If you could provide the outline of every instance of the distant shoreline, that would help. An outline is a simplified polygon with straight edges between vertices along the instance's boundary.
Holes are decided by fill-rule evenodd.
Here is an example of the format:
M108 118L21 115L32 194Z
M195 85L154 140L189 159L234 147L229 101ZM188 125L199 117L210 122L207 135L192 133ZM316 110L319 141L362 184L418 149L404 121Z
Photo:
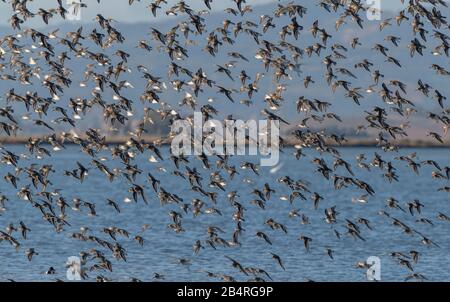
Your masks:
M399 140L394 145L403 148L450 148L450 141L443 144L435 143L431 141L415 140ZM328 146L335 147L377 147L377 144L375 140L365 140L349 139L349 140L339 145L334 142L327 142ZM28 137L24 136L11 137L5 136L0 136L0 145L13 145L26 144L29 138L41 138L44 136L32 136ZM160 136L143 136L138 140L147 143L156 143L158 145L169 145L169 142ZM110 144L112 145L125 143L131 138L128 136L117 135L119 136L111 136L106 138L106 144ZM292 147L298 144L294 139L286 138L283 145ZM66 139L63 143L69 145L74 144ZM78 136L82 139L86 139L86 137ZM62 142L59 138L57 142Z

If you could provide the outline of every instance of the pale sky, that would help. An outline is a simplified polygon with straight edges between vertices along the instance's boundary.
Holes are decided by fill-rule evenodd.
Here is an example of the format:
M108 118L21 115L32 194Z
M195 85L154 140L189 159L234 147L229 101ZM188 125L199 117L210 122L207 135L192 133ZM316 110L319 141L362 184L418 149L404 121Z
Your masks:
M146 0L135 0L132 6L129 7L128 0L102 0L99 5L96 0L83 0L89 7L82 9L82 22L88 22L94 19L95 15L100 12L103 16L108 17L120 22L132 23L141 22L156 21L147 6L154 1ZM48 8L57 6L57 0L34 0L28 4L29 10L35 12L39 7ZM11 14L10 4L0 2L0 24L6 24ZM227 7L235 7L235 3L230 0L214 0L212 4L213 10L222 10ZM180 1L177 0L167 0L168 4L161 4L163 10L158 11L157 19L168 18L164 12L173 5ZM194 10L207 9L202 0L183 0ZM279 2L276 0L247 0L248 5L261 5L273 2ZM66 9L70 6L66 4L68 0L62 0ZM10 7L6 10L2 8ZM61 18L56 18L60 21Z
M95 16L99 12L106 17L110 17L117 21L129 23L155 21L155 18L151 14L147 7L152 0L135 0L132 6L128 6L128 0L102 0L100 5L96 0L83 0L89 7L82 10L82 22L90 22ZM28 7L31 11L35 11L40 7L47 8L52 7L56 7L56 0L36 0L29 3ZM7 24L11 14L11 9L2 9L10 6L10 4L0 2L0 24ZM227 7L235 7L234 1L228 0L213 0L212 6L213 10L222 10ZM380 0L382 10L394 10L399 8L400 0ZM185 0L194 10L206 9L202 0ZM252 5L261 5L273 2L278 3L278 0L247 0L247 4ZM164 10L178 2L177 0L168 0L168 5L163 6ZM161 10L157 19L168 18ZM306 3L310 5L312 0L302 0L297 3ZM45 25L38 20L37 25L40 26ZM287 0L280 3L288 3L292 1ZM63 0L64 5L68 0ZM36 24L30 23L33 27ZM60 22L61 18L56 18ZM54 24L55 20L51 23ZM69 0L71 3L73 0Z

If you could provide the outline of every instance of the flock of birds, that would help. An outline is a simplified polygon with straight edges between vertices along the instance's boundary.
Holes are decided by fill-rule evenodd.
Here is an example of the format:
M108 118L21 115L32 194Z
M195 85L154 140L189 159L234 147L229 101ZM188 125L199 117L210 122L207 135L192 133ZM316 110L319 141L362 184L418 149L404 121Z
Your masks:
M154 114L171 123L178 119L190 119L194 110L201 110L205 120L219 116L213 102L230 102L230 108L266 104L260 116L294 126L282 113L282 106L294 101L300 122L291 133L295 141L294 155L299 165L306 160L305 150L310 149L318 154L312 161L314 171L338 190L349 187L363 194L353 202L364 203L376 193L371 184L355 177L354 169L381 172L387 183L397 182L400 177L395 166L406 164L416 175L425 165L433 168L432 179L450 180L450 168L432 160L419 161L414 154L397 156L393 161L383 159L382 152L397 152L396 139L408 136L408 122L398 125L392 114L407 120L419 111L408 94L409 86L398 79L387 80L382 67L372 63L370 58L348 64L352 51L361 47L361 40L355 36L349 42L333 39L335 33L349 27L365 29L368 25L365 0L275 1L271 14L258 16L259 22L251 22L253 9L245 0L231 0L221 27L209 28L206 21L216 0L203 0L204 9L196 12L186 0L171 5L164 0L148 1L149 16L171 15L179 23L166 33L151 26L149 38L146 32L136 46L129 44L115 21L99 13L95 16L96 26L90 33L81 27L69 32L47 32L26 26L31 19L48 24L52 20L85 10L91 3L74 1L71 13L61 0L56 0L54 8L31 11L28 6L31 0L2 0L2 11L8 5L11 9L10 25L14 33L0 37L0 78L4 83L13 82L23 88L6 90L0 109L0 134L13 137L22 133L21 123L31 123L46 135L28 137L25 153L15 155L7 144L1 147L2 179L0 190L0 254L11 248L30 261L39 256L38 248L23 249L29 237L36 236L25 217L11 223L1 218L18 197L56 233L64 232L77 212L84 211L96 219L102 219L96 208L97 203L107 203L112 213L121 213L121 202L108 198L91 201L66 197L64 190L53 187L52 178L61 177L69 184L87 183L92 174L102 174L106 183L128 183L129 200L143 206L159 201L161 206L170 208L168 228L180 237L186 230L183 221L189 214L200 219L206 214L222 215L222 208L232 207L234 230L224 230L219 224L206 227L205 237L192 242L193 256L175 259L180 266L189 266L196 261L196 255L219 249L235 269L236 276L206 271L207 276L216 280L231 281L240 280L271 281L271 273L262 267L250 267L227 254L228 249L240 249L246 236L255 236L268 244L266 254L282 270L290 271L283 256L272 252L272 231L290 235L296 232L287 228L284 222L268 217L255 235L246 233L246 218L254 211L264 211L267 206L286 199L292 207L285 219L298 219L300 224L308 224L308 218L303 209L303 201L312 200L314 209L324 213L323 220L314 227L330 226L333 236L342 240L345 235L364 241L365 233L375 228L369 218L340 219L339 205L325 209L322 194L314 190L306 180L293 179L288 174L259 188L246 183L247 190L229 191L226 185L239 180L243 168L254 177L266 177L255 162L243 161L237 166L230 164L230 156L167 156L161 149L175 134L153 141L144 140ZM406 7L394 17L380 20L377 36L381 37L369 56L384 58L385 64L398 67L398 76L402 75L403 62L391 54L391 49L401 47L420 63L420 56L449 57L449 24L441 10L448 6L444 0L399 0ZM330 111L337 102L299 96L296 100L283 98L288 88L300 85L292 80L294 74L301 74L305 93L319 80L301 73L301 64L314 56L319 57L323 64L324 87L334 92L340 91L358 107L368 94L378 93L380 103L365 113L365 124L356 129L377 132L376 141L380 151L373 155L359 154L354 165L343 159L337 147L346 141L345 136L314 129L309 124L327 121L343 122L339 115ZM69 235L72 239L89 242L93 248L78 253L83 264L80 277L87 280L109 281L103 272L112 272L115 261L127 261L127 251L120 241L134 238L138 245L155 244L146 240L144 231L151 232L152 225L145 224L137 235L117 226L94 230L86 226ZM428 206L417 199L404 205L392 196L380 212L403 236L408 236L429 248L407 251L391 251L392 258L405 269L406 280L428 280L413 267L429 249L448 249L448 238L430 238L414 226L395 217L397 212L410 212L417 224L450 223L450 217L440 211L433 217L420 217L422 208ZM427 135L438 143L444 143L450 123L450 109L446 107L445 87L433 87L420 77L414 90L425 98L436 101L440 111L427 113L430 119L443 128L441 133L430 131ZM99 129L90 128L77 134L80 123L98 111L111 131L124 125L132 117L142 116L123 144L108 144L106 134ZM178 194L167 191L156 170L141 169L134 160L138 154L149 156L155 161L173 161L173 176L183 189ZM57 152L63 152L67 144L76 145L90 160L68 164L63 171L58 171L50 164L39 164ZM131 47L143 53L161 52L167 59L167 74L153 74L150 66L129 64L133 58L128 52ZM194 70L189 62L191 48L201 48L210 65L217 66L214 79L201 68ZM320 19L308 25L303 21L311 5L317 6L335 20L335 28L323 28ZM125 79L130 72L137 72L147 82L138 100L127 98L127 89L140 89ZM258 48L256 53L240 53L234 50L235 39L243 36ZM408 26L412 37L383 36L383 31L394 26ZM295 234L307 253L313 248L320 249L320 243L306 234ZM76 62L86 66L83 79L75 78L66 62ZM366 90L351 83L363 74L371 74L373 81ZM88 98L64 94L74 84L82 90L92 89ZM237 68L250 60L261 70L256 75ZM266 92L259 84L264 75L273 77L274 88ZM444 65L432 64L437 76L448 79L450 73ZM166 90L175 90L180 97L174 101L163 98ZM332 247L324 247L324 256L334 259L335 251ZM371 266L363 258L355 267L367 270ZM304 35L311 35L315 41L312 45L303 45ZM45 88L45 93L32 92L33 83ZM267 32L278 33L278 40L266 40ZM216 58L225 53L231 60L221 64ZM192 201L183 197L183 190L197 195ZM154 280L164 280L164 274L155 271ZM450 193L450 186L442 186L437 190ZM16 196L1 193L7 189L16 191ZM54 275L57 270L52 266L44 273ZM107 161L115 161L121 168L113 168ZM325 154L334 158L331 164L324 159ZM192 166L198 161L203 167L203 171ZM261 99L255 98L260 90L266 95ZM134 110L140 100L144 110ZM137 181L141 175L147 178L146 183ZM15 112L26 111L20 118ZM139 1L128 0L130 6ZM59 131L55 125L68 130ZM280 137L280 146L286 149Z

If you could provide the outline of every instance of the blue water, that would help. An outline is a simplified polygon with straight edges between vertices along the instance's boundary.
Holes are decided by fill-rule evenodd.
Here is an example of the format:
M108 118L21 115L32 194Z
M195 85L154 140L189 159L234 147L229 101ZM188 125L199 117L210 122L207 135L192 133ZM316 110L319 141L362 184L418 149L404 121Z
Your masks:
M0 280L13 279L19 281L49 281L66 278L66 258L94 248L104 252L113 265L113 272L103 271L88 272L90 281L100 274L114 281L128 281L132 277L151 282L154 272L164 275L166 281L217 281L221 279L208 277L204 271L232 276L238 281L251 279L233 267L225 255L238 261L245 267L257 267L266 270L275 281L366 281L366 270L354 267L358 261L365 261L370 255L381 258L381 277L383 281L403 281L410 272L390 255L391 251L407 253L412 249L421 252L418 264L412 263L415 272L423 274L430 281L450 281L450 223L436 219L439 211L450 217L449 193L437 192L438 187L450 186L449 181L432 179L431 174L435 168L423 165L418 176L403 162L392 159L396 156L417 153L415 162L432 158L442 166L450 166L450 149L403 149L398 153L384 153L378 149L366 148L339 148L343 159L352 164L356 177L372 185L376 193L365 204L352 202L352 198L365 193L353 187L334 190L332 180L327 181L315 171L311 161L317 154L306 150L307 156L298 161L292 156L293 149L286 149L281 157L279 170L268 167L260 167L260 176L256 177L251 171L239 169L239 163L245 160L259 162L257 157L232 157L229 163L237 166L239 174L231 182L224 170L220 173L227 181L226 192L237 190L240 196L236 199L246 208L242 225L245 230L240 237L241 247L217 247L216 251L203 242L208 236L206 230L208 226L218 226L224 231L219 237L230 240L236 224L232 217L234 211L227 199L226 194L217 189L208 187L209 174L216 169L212 160L213 170L204 169L200 161L191 156L189 167L196 167L202 173L204 190L218 192L217 205L222 214L201 214L194 218L191 212L185 214L178 204L161 205L146 178L148 171L158 178L166 191L177 194L189 205L194 197L206 202L203 210L214 205L207 199L190 189L188 181L171 174L175 167L171 161L153 163L148 160L150 153L138 156L134 162L144 172L135 179L137 184L145 185L145 191L149 204L142 201L126 203L123 199L130 197L128 181L122 176L110 184L105 176L89 164L91 159L74 146L67 146L68 150L52 153L52 157L39 160L35 158L21 159L19 165L24 168L32 163L52 165L56 172L48 178L54 184L46 190L61 189L60 193L70 205L73 197L96 204L97 217L88 216L88 210L74 211L70 207L66 209L67 220L72 226L65 226L63 232L56 233L52 225L43 219L40 211L16 195L17 190L1 179L0 192L11 200L5 203L6 210L0 216L0 229L4 230L10 222L17 226L21 220L32 230L25 241L17 231L12 234L22 245L17 252L8 242L0 242ZM119 235L116 240L127 250L127 262L115 260L110 251L93 242L79 241L70 237L71 233L78 232L81 226L90 228L89 234L114 243L110 237L101 231L104 227L117 226L130 232L129 240ZM311 192L319 192L324 198L315 211L309 193L305 193L307 201L296 199L292 205L279 197L290 194L291 190L277 181L278 177L289 175L292 179L309 181ZM400 181L390 184L383 179L383 172L373 166L370 173L357 167L355 157L363 152L370 162L375 151L388 160L392 160ZM439 247L422 244L419 234L406 235L386 217L378 214L381 209L437 243ZM262 190L264 183L269 183L276 191L267 203L265 211L249 202L256 197L249 193L255 188ZM373 231L360 224L361 233L366 241L356 240L345 233L345 218L355 222L361 217L368 219ZM64 175L63 170L76 169L76 160L91 169L84 183ZM172 210L183 213L182 224L185 231L177 234L166 226L173 222L168 213ZM424 206L421 215L410 215L406 203L418 198ZM336 225L325 223L324 210L333 206L339 212ZM286 226L288 233L271 229L264 223L269 217ZM406 212L387 208L385 200L390 197L397 199ZM299 217L289 218L288 214L293 208L309 217L310 224L304 225ZM306 253L302 241L297 238L302 235L312 238L310 253ZM111 160L108 153L104 152L106 166L123 168L117 160ZM271 257L270 252L280 255L287 270L283 271ZM120 214L106 204L106 197L115 200L120 205ZM198 255L194 255L192 246L196 240L201 240L204 247ZM271 238L272 246L254 235L261 230ZM29 262L25 254L27 248L34 248L38 254ZM19 177L18 189L30 182L23 172ZM2 164L0 174L14 173L13 167ZM21 146L5 146L17 154L26 152ZM190 259L191 265L186 267L176 262L180 258ZM142 247L133 239L136 234L146 239ZM334 249L334 261L326 255L325 248ZM420 218L429 218L434 225L415 222ZM42 274L51 266L57 270L55 275ZM337 170L338 176L349 174L340 166ZM342 233L341 240L334 235L333 228ZM332 167L333 158L325 157L328 166ZM149 224L150 228L142 233L142 224ZM168 149L163 147L163 157L167 159ZM87 268L96 262L91 260L86 264Z

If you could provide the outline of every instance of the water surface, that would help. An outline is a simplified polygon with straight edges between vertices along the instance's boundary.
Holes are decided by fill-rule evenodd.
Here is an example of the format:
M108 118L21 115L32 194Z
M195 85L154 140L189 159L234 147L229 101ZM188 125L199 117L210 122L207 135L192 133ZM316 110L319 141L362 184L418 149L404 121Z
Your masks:
M128 181L122 176L110 184L103 174L91 167L86 181L81 183L64 175L63 170L76 169L76 160L88 166L91 159L73 145L63 152L52 153L52 158L21 160L21 165L26 166L34 162L51 164L56 172L49 177L53 185L47 190L61 189L61 194L70 204L74 197L96 204L97 217L88 216L87 208L77 211L67 208L67 219L71 225L65 227L63 232L56 233L54 229L30 203L17 197L15 189L3 180L0 186L0 193L11 199L6 204L6 210L0 217L0 228L4 230L10 222L17 226L21 220L32 230L25 241L18 233L12 233L22 244L18 252L6 242L0 242L0 280L11 279L22 281L50 281L58 278L65 280L66 273L65 264L67 258L93 248L103 251L113 264L113 272L93 271L88 273L91 281L99 274L116 281L128 281L132 276L150 282L155 272L162 273L167 281L216 281L220 279L209 278L204 271L229 275L241 281L251 278L234 269L225 255L237 260L244 266L264 268L275 281L301 281L309 279L317 281L366 281L365 270L356 268L354 264L375 255L381 259L382 281L402 281L410 272L394 258L390 256L390 252L420 251L419 264L413 264L414 271L434 281L450 281L450 246L449 223L436 219L439 212L450 216L449 193L437 192L438 187L449 185L447 180L432 180L431 173L437 168L422 165L419 175L415 175L405 162L393 161L400 181L390 184L384 180L382 171L374 167L370 173L356 166L355 156L365 153L369 163L376 151L387 160L392 160L398 153L386 153L374 148L340 148L342 158L351 163L356 177L371 184L377 194L369 197L366 204L352 202L352 198L366 193L353 187L334 190L332 180L328 181L313 169L311 161L317 154L307 150L307 156L298 161L292 156L293 149L286 149L281 158L279 170L262 166L259 178L250 171L238 169L239 173L226 187L227 191L238 190L240 197L236 199L246 207L243 224L245 230L240 238L242 246L229 248L218 246L216 250L206 245L198 255L194 255L192 246L196 240L207 240L207 226L218 226L224 231L219 237L230 240L236 224L232 219L234 209L227 200L226 193L207 187L207 180L214 169L205 170L197 159L191 158L190 167L196 167L202 172L204 190L219 192L216 206L223 214L204 214L194 217L191 212L185 215L178 204L161 205L146 178L148 171L160 180L164 189L181 197L188 204L194 197L206 202L205 208L214 206L210 201L189 189L188 181L173 175L174 165L168 160L154 164L148 160L150 153L137 157L134 163L144 172L135 181L144 186L149 205L142 201L126 203L123 199L130 197ZM100 230L113 225L130 231L130 239L118 236L117 240L127 251L127 261L116 261L110 251L94 243L75 240L69 235L83 227L89 227L91 235L113 242L109 236ZM324 198L315 210L311 200L303 201L298 199L292 204L279 198L292 192L288 187L277 182L278 177L289 175L292 179L308 181L311 192L319 192ZM431 159L443 166L450 166L450 149L403 149L400 154L417 153L416 161ZM406 235L386 217L378 214L383 209L437 243L440 247L423 245L419 235ZM255 188L262 189L265 182L276 190L263 211L249 202L256 197L249 193ZM373 231L360 224L364 242L345 234L345 218L354 222L361 217L368 219ZM172 210L183 214L182 224L185 232L177 234L166 226L173 222L168 213ZM339 211L337 223L332 225L325 223L324 210L333 206ZM425 205L421 214L410 215L406 203L416 198ZM271 229L264 223L269 217L286 226L288 233ZM405 212L386 208L386 200L389 196L397 199ZM309 217L310 224L304 225L299 217L289 218L288 214L293 208ZM308 254L298 238L301 234L312 238L311 250ZM25 252L30 246L40 253L30 262L26 259ZM271 252L280 255L287 270L282 270L271 257ZM120 214L106 204L107 197L118 202L121 210ZM254 234L261 230L269 236L273 244L269 245ZM258 158L231 158L230 163L238 166L244 160L258 162ZM177 264L176 258L187 258L193 262L190 267ZM22 146L5 146L9 150L18 153L25 152ZM13 173L13 167L1 165L0 174ZM19 188L30 182L25 174L20 174ZM143 248L133 239L136 234L146 239ZM104 161L110 167L124 168L115 160ZM43 274L51 265L57 270L56 276ZM325 252L326 247L334 249L334 260L330 259ZM421 218L431 219L433 225L415 222ZM349 174L340 166L336 172L339 176ZM142 224L149 224L150 228L142 234ZM343 234L340 240L334 234L334 228ZM328 165L332 166L333 158L325 157ZM168 149L163 147L163 156L167 159ZM222 170L221 175L229 180L227 174ZM243 182L250 178L254 183ZM90 260L88 267L96 262Z

